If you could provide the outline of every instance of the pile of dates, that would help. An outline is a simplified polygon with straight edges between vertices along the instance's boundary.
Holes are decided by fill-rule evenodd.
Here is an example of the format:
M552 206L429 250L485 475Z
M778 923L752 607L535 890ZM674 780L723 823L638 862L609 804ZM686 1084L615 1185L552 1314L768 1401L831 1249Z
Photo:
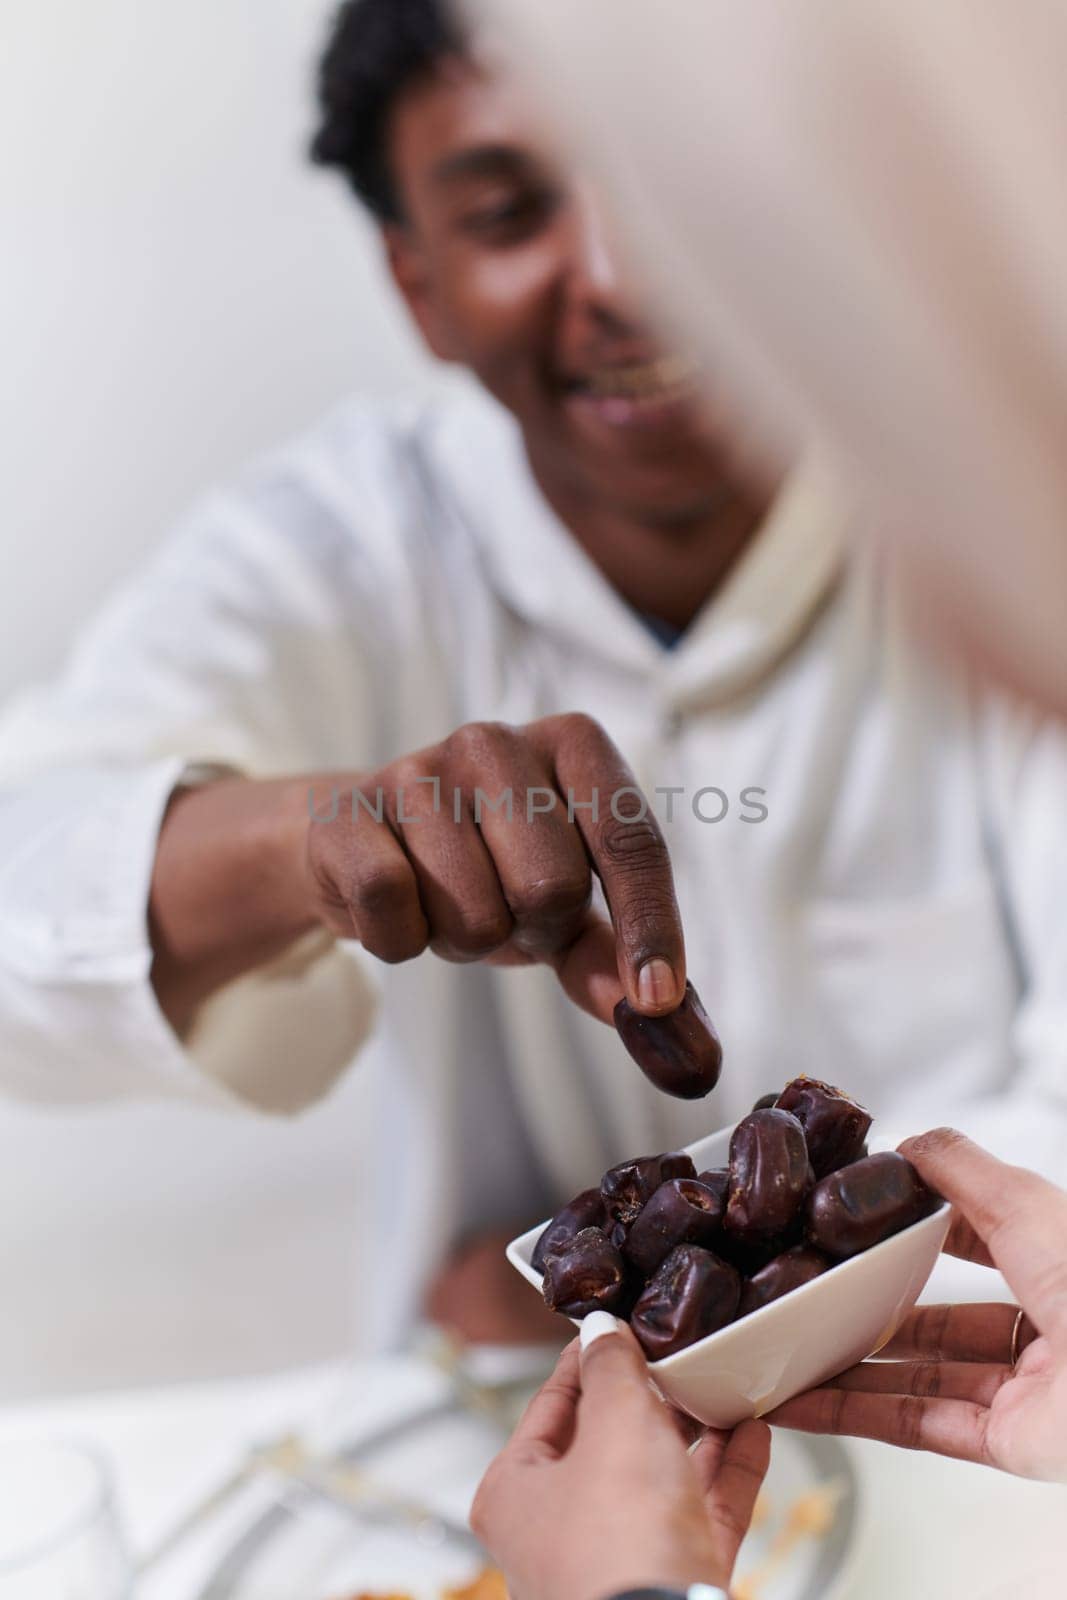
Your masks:
M651 1361L665 1358L766 1305L930 1214L941 1202L904 1157L894 1152L869 1155L865 1146L872 1116L838 1088L801 1076L776 1097L766 1096L732 1133L728 1167L698 1173L689 1155L674 1153L634 1159L609 1170L597 1188L584 1191L555 1217L538 1241L531 1261L543 1275L543 1295L549 1307L577 1320L598 1309L626 1318Z

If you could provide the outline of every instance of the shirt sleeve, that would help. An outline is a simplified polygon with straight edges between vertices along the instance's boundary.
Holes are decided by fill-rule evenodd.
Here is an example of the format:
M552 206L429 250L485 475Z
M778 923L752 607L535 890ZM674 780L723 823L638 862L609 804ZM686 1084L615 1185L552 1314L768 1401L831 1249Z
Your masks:
M0 1091L31 1101L83 1102L112 1097L163 1096L291 1114L324 1094L350 1062L373 1024L376 997L372 962L354 947L315 935L279 961L232 984L203 1008L187 1040L178 1040L154 1000L146 909L161 818L176 785L228 770L263 777L335 765L339 741L353 766L370 756L375 737L372 668L377 607L366 554L340 512L285 475L205 507L85 633L58 683L23 696L0 717Z

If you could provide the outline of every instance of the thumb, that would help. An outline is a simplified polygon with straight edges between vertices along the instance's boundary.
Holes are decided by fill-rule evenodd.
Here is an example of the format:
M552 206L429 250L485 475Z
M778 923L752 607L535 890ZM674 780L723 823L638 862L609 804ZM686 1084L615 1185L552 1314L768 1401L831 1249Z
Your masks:
M900 1150L916 1167L922 1177L949 1201L974 1229L1037 1328L1061 1348L1067 1344L1067 1194L1031 1171L1005 1164L955 1130L940 1129L906 1142Z
M587 914L576 939L564 950L553 955L548 959L569 999L598 1020L613 1027L615 1008L625 993L620 979L615 934L609 923L591 909Z
M637 1421L644 1427L650 1414L662 1415L665 1426L669 1428L666 1409L654 1396L645 1357L634 1335L626 1325L608 1313L594 1312L583 1320L580 1333L582 1401L580 1420L582 1425L622 1427L629 1431Z

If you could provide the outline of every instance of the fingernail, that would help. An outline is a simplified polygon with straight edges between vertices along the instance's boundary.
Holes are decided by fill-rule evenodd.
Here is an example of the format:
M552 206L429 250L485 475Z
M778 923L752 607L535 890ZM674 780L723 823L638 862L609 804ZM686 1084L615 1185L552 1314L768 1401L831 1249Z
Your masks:
M617 1334L621 1326L618 1319L611 1314L603 1311L595 1311L586 1316L580 1326L580 1348L585 1351L600 1338L610 1334Z
M640 969L638 976L638 998L643 1006L663 1009L673 1004L676 1000L677 986L675 975L669 963L661 958L653 958Z

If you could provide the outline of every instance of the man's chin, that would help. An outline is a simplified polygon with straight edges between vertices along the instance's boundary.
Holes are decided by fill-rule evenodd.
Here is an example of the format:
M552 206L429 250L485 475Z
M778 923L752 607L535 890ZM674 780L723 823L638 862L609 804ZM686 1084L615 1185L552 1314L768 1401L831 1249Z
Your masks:
M719 514L738 499L738 487L723 464L703 444L698 445L690 435L672 433L665 437L643 436L640 442L630 439L628 448L572 449L572 460L581 467L588 498L637 523L653 526L686 528Z

